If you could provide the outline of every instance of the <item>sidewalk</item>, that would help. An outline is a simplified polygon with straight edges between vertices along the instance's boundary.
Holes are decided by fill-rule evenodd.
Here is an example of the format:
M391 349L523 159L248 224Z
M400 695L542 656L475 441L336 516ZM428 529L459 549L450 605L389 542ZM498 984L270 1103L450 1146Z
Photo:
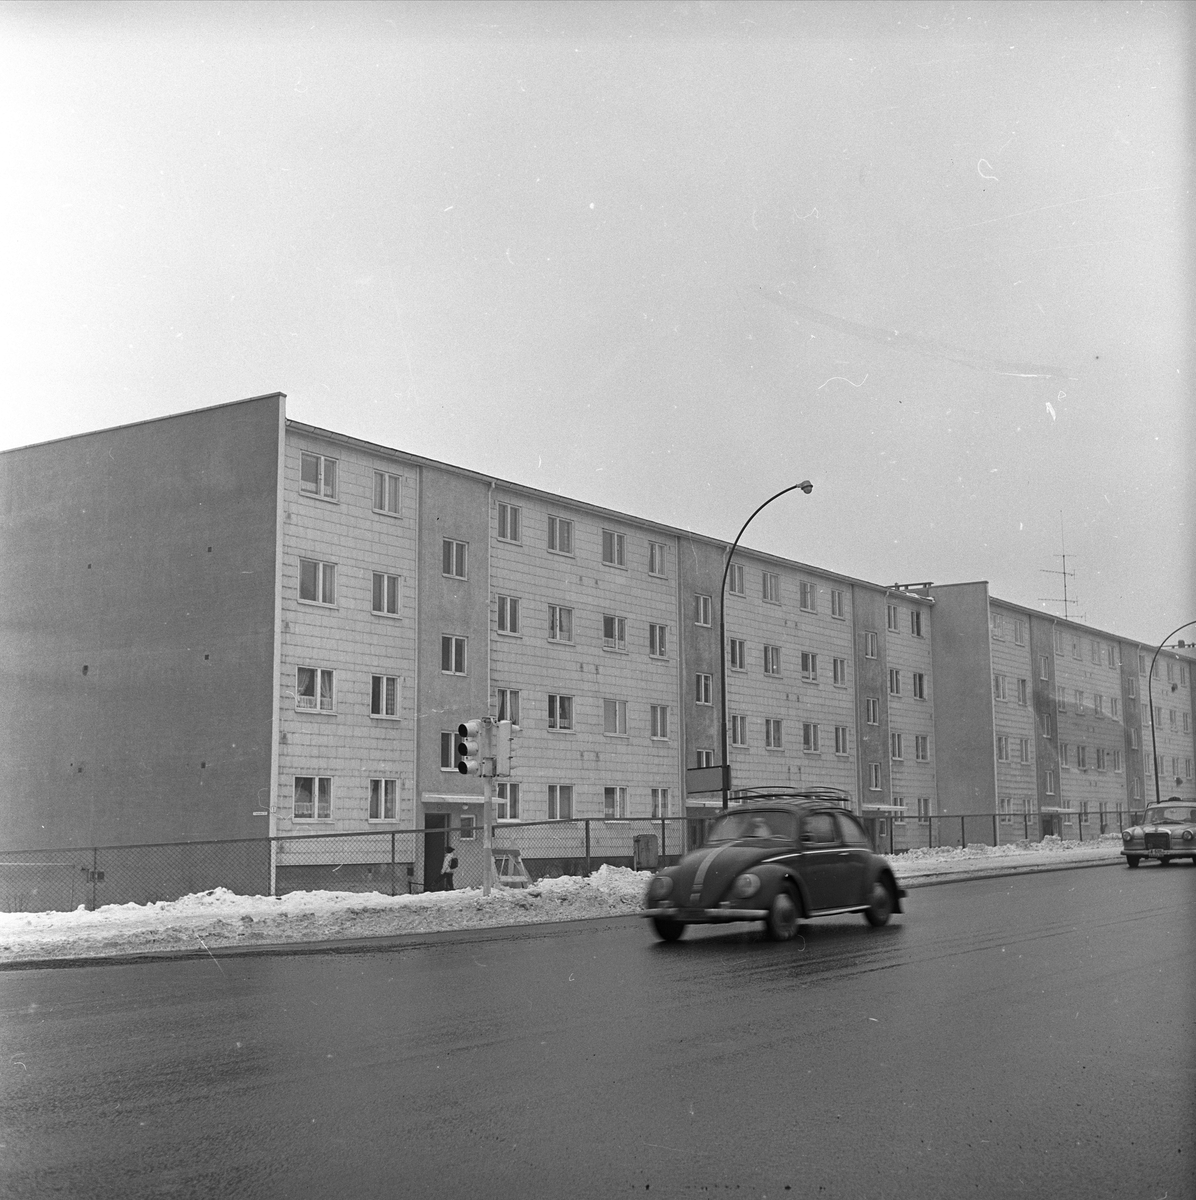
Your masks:
M486 899L478 889L391 897L375 893L299 892L278 898L241 896L222 889L155 904L105 906L94 912L0 913L0 967L131 956L211 953L223 948L251 948L430 933L636 914L650 873L603 865L589 878L566 877L542 880L528 891L497 889ZM962 880L1121 863L1119 837L1078 844L1051 839L1039 843L910 851L890 859L899 882L911 889Z

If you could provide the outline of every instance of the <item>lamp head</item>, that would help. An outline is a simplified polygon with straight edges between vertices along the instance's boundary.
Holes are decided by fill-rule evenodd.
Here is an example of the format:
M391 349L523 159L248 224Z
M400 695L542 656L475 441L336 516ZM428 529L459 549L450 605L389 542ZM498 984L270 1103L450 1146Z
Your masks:
M810 494L813 489L812 481L806 480L798 485L800 490L806 494Z

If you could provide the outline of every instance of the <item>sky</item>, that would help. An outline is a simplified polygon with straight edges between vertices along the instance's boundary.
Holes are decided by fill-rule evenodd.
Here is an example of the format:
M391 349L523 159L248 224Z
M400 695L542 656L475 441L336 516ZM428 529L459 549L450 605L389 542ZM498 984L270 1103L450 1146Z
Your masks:
M784 496L752 522L746 545L876 583L986 580L997 597L1062 615L1064 547L1072 618L1151 642L1196 616L1190 338L1189 9L1177 3L655 3L27 3L0 5L0 365L0 450L282 390L291 418L728 541L760 502L806 477L815 491Z

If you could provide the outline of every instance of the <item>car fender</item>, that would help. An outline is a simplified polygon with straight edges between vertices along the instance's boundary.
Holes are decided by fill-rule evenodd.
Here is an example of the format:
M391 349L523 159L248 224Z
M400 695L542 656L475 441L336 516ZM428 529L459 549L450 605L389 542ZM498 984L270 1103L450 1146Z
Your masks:
M873 882L878 880L887 884L894 899L894 913L903 913L902 897L907 893L898 883L889 865L886 861L880 865L873 880L869 883L869 893Z
M751 870L760 876L762 885L760 894L761 898L770 902L782 885L789 884L797 895L802 917L807 917L810 911L809 898L802 880L791 864L763 862Z

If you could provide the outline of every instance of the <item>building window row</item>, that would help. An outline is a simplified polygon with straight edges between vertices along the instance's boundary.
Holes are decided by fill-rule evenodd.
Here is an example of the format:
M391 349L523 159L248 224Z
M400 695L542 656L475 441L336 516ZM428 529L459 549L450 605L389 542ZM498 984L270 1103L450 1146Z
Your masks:
M336 673L334 669L315 666L298 666L296 670L295 707L300 711L335 713L337 709ZM401 684L399 675L383 674L371 674L370 701L370 716L386 719L398 719L401 714Z

